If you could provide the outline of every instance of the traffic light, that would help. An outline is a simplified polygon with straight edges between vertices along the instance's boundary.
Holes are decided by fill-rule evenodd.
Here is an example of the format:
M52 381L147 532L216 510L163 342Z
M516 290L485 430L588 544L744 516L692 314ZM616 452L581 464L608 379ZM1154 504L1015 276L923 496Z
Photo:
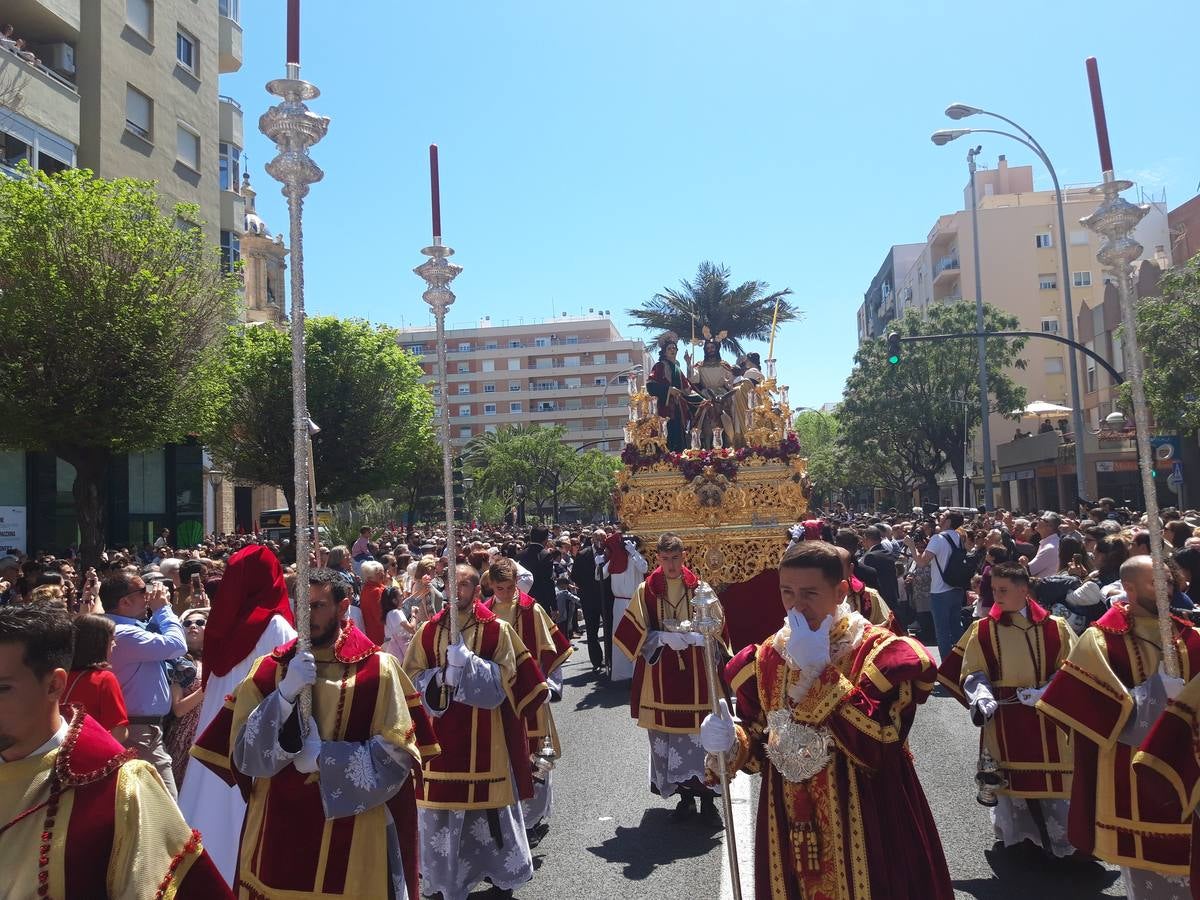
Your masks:
M900 341L901 335L897 332L892 332L887 335L887 341L888 349L887 360L890 365L895 366L900 363Z

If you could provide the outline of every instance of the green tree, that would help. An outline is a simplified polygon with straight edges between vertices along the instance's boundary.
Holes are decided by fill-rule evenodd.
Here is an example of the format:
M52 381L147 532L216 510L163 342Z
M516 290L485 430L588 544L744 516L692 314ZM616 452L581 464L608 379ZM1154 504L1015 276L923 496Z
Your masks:
M1136 309L1138 339L1145 361L1145 390L1157 424L1169 430L1193 432L1200 428L1200 296L1200 255L1196 255L1183 266L1166 271L1158 281L1159 295L1139 298Z
M798 320L801 314L786 298L792 294L790 288L768 293L769 284L759 281L749 281L731 288L729 267L706 261L700 263L694 281L682 280L679 289L664 288L639 308L628 310L629 314L643 327L657 333L673 331L685 342L694 333L699 340L702 326L708 325L714 335L722 331L728 332L721 346L736 356L743 352L742 340L768 341L770 337L771 323L778 301L778 324Z
M964 423L968 434L980 424L976 344L973 338L946 342L912 342L903 344L899 365L888 364L886 340L879 339L861 344L846 385L839 417L844 429L842 441L851 454L865 447L875 468L876 481L902 493L904 484L919 483L935 495L938 475L949 464L960 481L963 473ZM1026 368L1021 353L1026 341L1020 338L990 338L986 343L990 409L1006 416L1025 405L1025 390L1008 375L1009 370ZM891 327L903 335L975 332L974 301L931 305L923 316L913 309ZM985 324L989 331L1016 329L1019 320L993 307L985 305Z
M397 344L395 330L361 321L321 317L305 321L308 413L321 429L312 442L318 501L337 502L407 483L431 448L432 396L419 381L422 373L416 361ZM230 329L225 342L227 396L205 438L212 454L236 479L276 486L284 492L290 509L294 509L293 468L291 350L289 334L268 326L241 326Z
M86 170L68 170L52 176L24 167L21 179L0 179L0 313L9 337L9 350L0 357L0 396L7 413L0 444L8 448L52 452L75 468L73 491L84 563L97 562L105 538L106 473L116 454L149 450L207 429L220 392L219 333L235 312L238 277L222 273L219 254L198 227L177 228L178 219L195 223L198 211L194 205L180 205L164 215L152 182L129 179L103 180Z
M818 506L828 506L835 502L849 485L848 468L844 445L839 441L842 431L841 423L836 413L826 413L815 410L803 410L794 417L793 428L801 447L801 453L807 458L807 472L813 483L815 498Z
M622 468L622 462L616 457L599 450L591 449L577 455L577 467L572 480L567 483L565 489L566 501L579 507L587 518L598 514L609 519L613 510L612 498L616 485L616 472Z

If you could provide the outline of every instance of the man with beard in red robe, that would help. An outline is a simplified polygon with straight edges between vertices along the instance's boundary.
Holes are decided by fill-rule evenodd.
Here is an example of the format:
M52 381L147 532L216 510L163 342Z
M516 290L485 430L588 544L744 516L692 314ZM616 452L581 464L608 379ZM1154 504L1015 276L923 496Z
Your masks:
M930 694L937 670L922 645L869 622L842 601L848 589L837 548L820 541L804 541L789 547L779 565L780 593L787 616L782 628L763 644L746 647L725 667L725 678L736 696L738 719L736 725L722 701L723 714L706 716L700 738L709 754L726 753L729 771L763 774L756 832L755 896L763 900L950 900L954 894L937 830L905 743L917 706Z

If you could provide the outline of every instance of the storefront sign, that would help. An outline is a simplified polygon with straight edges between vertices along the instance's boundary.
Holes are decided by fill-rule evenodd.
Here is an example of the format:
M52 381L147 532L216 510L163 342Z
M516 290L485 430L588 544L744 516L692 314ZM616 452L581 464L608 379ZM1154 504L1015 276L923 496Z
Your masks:
M0 506L0 551L15 549L24 553L26 549L27 511L26 506Z
M1096 471L1099 473L1111 473L1116 471L1114 461L1096 461Z

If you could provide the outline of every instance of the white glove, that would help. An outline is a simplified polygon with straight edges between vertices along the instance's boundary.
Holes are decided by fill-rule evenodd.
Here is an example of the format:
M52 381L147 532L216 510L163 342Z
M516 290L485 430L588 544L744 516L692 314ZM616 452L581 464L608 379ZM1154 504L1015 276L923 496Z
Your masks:
M312 773L317 771L319 767L319 759L322 743L315 720L310 716L307 721L308 730L299 753L293 760L296 770L302 773Z
M1017 690L1017 698L1021 704L1031 707L1035 705L1045 692L1048 686L1043 687L1023 688Z
M706 645L706 639L704 635L698 632L691 631L682 633L687 643L692 646L703 647Z
M290 703L294 703L304 687L314 684L316 679L316 669L314 657L310 651L297 651L288 666L285 674L278 687L281 696Z
M469 658L472 654L460 637L459 641L447 648L447 666L444 677L445 684L452 688L457 687L461 680L462 674Z
M735 727L729 712L727 702L722 698L719 702L721 710L721 715L710 714L706 716L701 725L700 734L701 744L705 751L711 753L720 753L727 752L733 748L736 740Z
M831 662L829 639L829 633L833 623L833 617L828 614L815 631L809 628L807 622L799 612L791 609L786 618L792 630L787 645L787 651L790 659L794 665L802 669L822 669Z
M665 632L660 632L661 636L660 643L680 653L687 648L690 642L685 634L676 632Z
M1168 700L1174 700L1178 695L1184 686L1185 682L1182 678L1172 676L1167 673L1162 663L1160 663L1158 671L1163 684L1164 690Z
M979 698L971 704L970 710L972 722L977 726L981 726L992 719L999 705L992 697L988 696Z

